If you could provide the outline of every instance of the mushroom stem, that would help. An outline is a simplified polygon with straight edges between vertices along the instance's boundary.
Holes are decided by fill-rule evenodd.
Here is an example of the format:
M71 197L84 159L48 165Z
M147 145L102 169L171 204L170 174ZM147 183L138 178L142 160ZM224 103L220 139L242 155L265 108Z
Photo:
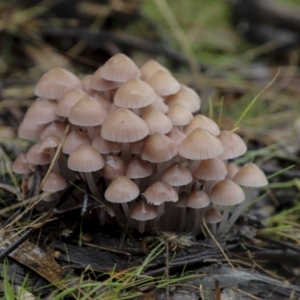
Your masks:
M130 216L129 218L130 214L130 211L128 205L128 203L126 202L124 203L122 203L122 205L123 211L125 215L127 220L128 220L129 223L130 220Z
M201 225L200 227L201 221L201 211L200 209L196 209L195 211L194 224L192 231L193 235L197 236L201 231Z
M224 224L224 228L219 228L220 232L225 233L232 227L243 212L247 207L247 206L251 204L251 201L257 197L258 191L256 191L252 189L247 189L245 192L245 200L236 207L233 212L226 224ZM252 194L255 193L255 195Z
M156 224L158 223L161 217L164 212L164 203L160 204L157 211L157 215L156 218L155 218L153 223Z
M93 127L89 127L87 128L88 132L88 135L91 140L95 137L96 133L95 128Z
M86 173L81 173L81 174L85 179L92 194L95 197L99 200L103 200L97 187L93 177L93 174L89 172L84 172Z
M230 207L228 206L227 206L223 208L223 218L221 222L218 227L217 233L219 234L224 233L223 231L226 226L228 225L229 219L228 220L229 216L229 211Z
M145 229L146 221L138 221L138 230L140 234L141 232L141 234L145 232Z
M131 157L130 148L130 143L122 143L122 148L121 157L126 164L130 159Z

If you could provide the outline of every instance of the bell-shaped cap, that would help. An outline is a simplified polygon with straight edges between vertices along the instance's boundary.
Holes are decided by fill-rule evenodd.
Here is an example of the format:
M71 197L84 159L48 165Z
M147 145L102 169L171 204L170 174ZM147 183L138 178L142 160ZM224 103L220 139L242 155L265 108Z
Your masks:
M233 181L238 184L242 186L253 187L260 187L265 186L268 184L268 180L266 176L262 170L256 165L252 163L247 163L238 171L234 177Z
M166 169L162 176L162 181L166 182L173 186L182 186L187 185L192 182L193 178L193 177L189 169L179 163L175 163Z
M167 104L165 103L163 98L157 95L154 101L151 105L141 108L140 107L140 112L142 115L146 113L147 111L151 109L155 109L165 114L166 113L169 111L169 108Z
M36 143L29 149L26 155L26 158L29 163L37 165L45 165L50 163L51 161L50 155L49 154L47 150L41 151L39 151L41 145L40 143Z
M170 106L177 103L181 104L187 108L193 113L199 111L201 105L201 101L199 97L195 91L190 88L183 85L181 85L180 90L176 93L167 97L166 100L167 104Z
M40 134L40 139L44 139L46 136L53 135L61 139L64 135L66 128L66 124L58 121L53 121L55 122L52 122L44 128L42 132Z
M135 79L140 77L140 71L133 61L127 56L123 54L119 53L110 58L102 67L100 71L100 76L105 79L107 80L119 82L125 82L131 79Z
M49 123L53 121L57 118L56 111L56 107L57 103L53 101L48 100L44 100L37 98L29 108L26 113L23 120L24 123L32 125L38 125L45 124Z
M125 164L122 159L118 156L112 155L107 155L105 159L105 164L101 172L104 178L110 179L114 179L116 177L120 175L124 175L126 170L126 168Z
M79 100L71 109L69 115L69 123L79 126L84 126L88 127L101 125L107 116L108 115L105 107L98 101L91 96L87 95L87 96Z
M189 134L181 144L179 148L179 154L183 157L189 159L196 160L200 160L213 158L219 156L223 152L223 148L222 144L219 139L211 134L205 130L201 128L197 128Z
M13 163L11 168L14 173L19 174L29 174L33 172L26 158L26 154L24 153L20 153L16 158Z
M60 68L53 68L42 76L38 82L34 90L35 95L42 98L47 99L59 99L70 90L77 87L81 86L81 81L77 76L70 72L64 69Z
M107 188L104 195L105 199L110 202L117 203L124 203L129 202L137 198L140 192L138 186L131 180L125 176L116 176Z
M155 109L149 109L146 113L142 115L142 119L145 121L148 126L149 130L149 134L151 135L157 132L164 134L170 132L173 126L171 120L163 113Z
M225 163L221 160L218 158L211 158L213 159L202 160L197 168L193 173L194 176L198 179L211 181L212 180L219 180L224 179L227 173L227 169Z
M165 202L174 202L178 201L178 195L176 191L172 186L165 182L161 181L157 181L147 188L143 195L147 201L151 204L156 205L160 205Z
M215 204L222 206L227 206L236 205L244 201L245 197L245 195L241 187L232 181L227 179L224 179L217 183L212 189L209 196L210 196L210 200Z
M147 161L145 161L140 158L136 156L132 158L131 158L127 164L126 170L126 174L125 175L129 178L133 179L144 178L150 176L153 172L152 164Z
M86 133L81 131L77 129L70 131L69 133L66 137L63 144L62 148L62 152L66 154L70 154L76 150L79 146L84 145L89 145L91 141L90 140L90 139Z
M174 94L178 92L180 88L180 84L179 83L170 73L163 70L159 70L150 77L147 81L147 82L154 90L158 95L162 96L166 96Z
M152 205L148 203L143 199L141 199L132 207L130 215L131 218L140 221L145 221L155 219L157 215L157 207Z
M206 207L210 204L209 196L204 192L200 190L194 190L188 197L186 202L186 206L195 209L200 209Z
M82 90L77 88L76 88L67 92L63 97L58 100L58 103L56 109L56 114L63 117L69 117L70 112L72 107L81 99L87 96L88 96L88 94Z
M207 117L203 115L197 114L199 115L194 116L189 123L184 129L184 133L187 135L197 128L201 128L216 136L220 134L220 130L219 127L214 121Z
M213 208L209 208L204 214L204 218L207 223L212 224L218 223L222 221L223 217L221 213L217 209Z
M169 137L179 146L183 141L186 137L186 135L176 127L173 127L171 131L166 134Z
M239 137L236 133L229 131L221 131L221 132L218 136L218 137L221 142L223 146L224 150L220 156L219 157L220 159L225 160L234 158L238 157L242 155L247 151L247 147L245 143L240 136Z
M133 142L141 140L148 135L149 131L147 124L140 118L131 111L127 109L121 108L115 112L105 119L102 125L101 132L101 136L105 139L110 141L122 143Z
M177 145L168 137L160 133L157 132L153 134L153 135L149 137L142 147L141 156L142 159L153 163L158 163L168 161L172 159L178 152Z
M141 75L141 79L145 81L146 81L153 75L158 71L161 70L165 70L163 71L169 72L167 69L156 61L152 59L148 61L140 68Z
M28 140L38 140L42 131L44 130L45 126L44 124L40 125L32 124L28 124L23 122L22 121L20 125L19 125L17 134L19 138L25 139Z
M188 124L192 120L193 116L189 109L186 108L186 107L179 103L178 103L171 105L167 114L166 113L167 116L171 121L173 125L174 126L184 126Z
M79 172L90 172L97 171L103 168L104 164L104 161L100 153L94 148L90 145L81 145L81 146L76 149L76 150L72 152L68 158L67 164L69 169Z
M90 84L90 88L91 88L96 91L107 91L112 90L119 87L120 83L120 82L105 80L101 75L101 71L102 67L99 67L93 74L91 77Z
M120 143L108 141L102 138L101 135L102 134L98 134L93 138L92 142L92 146L102 154L117 153L121 152L122 148L122 144Z
M48 192L55 192L60 191L66 188L67 187L67 183L65 179L59 174L54 172L51 172L48 176L42 188L43 191Z
M156 95L152 87L146 83L138 79L131 79L120 86L116 92L114 97L114 101L117 106L125 108L141 108L149 105L153 103L156 99Z

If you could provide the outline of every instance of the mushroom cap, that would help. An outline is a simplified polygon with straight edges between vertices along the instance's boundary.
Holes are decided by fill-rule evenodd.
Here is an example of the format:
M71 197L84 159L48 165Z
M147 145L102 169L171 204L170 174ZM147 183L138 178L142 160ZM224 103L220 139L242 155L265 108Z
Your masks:
M46 126L40 134L40 139L44 139L46 136L51 135L57 136L59 139L63 138L66 128L66 124L58 121L53 121L55 122L52 122L48 125Z
M114 99L115 104L120 107L127 108L140 108L145 107L151 104L155 101L156 97L155 90L154 92L153 88L146 83L138 79L130 79L119 87L115 94Z
M120 143L109 141L106 140L101 137L101 134L97 134L93 139L92 142L92 146L102 154L117 153L121 152L122 148L122 144Z
M67 187L67 183L65 179L59 174L54 172L51 172L48 176L42 188L43 191L48 192L55 192L60 191L66 188Z
M174 202L178 201L178 195L176 191L172 186L165 182L161 181L157 181L147 188L143 195L148 202L154 205L159 205L165 202Z
M69 117L70 112L72 107L81 99L88 96L88 94L82 90L77 88L73 89L72 89L66 93L63 97L58 100L58 103L56 109L56 114L63 117Z
M194 176L198 179L211 181L212 180L219 180L224 179L227 173L227 170L226 165L223 161L218 158L211 158L213 159L202 160L197 168L193 173Z
M71 109L69 115L69 122L75 125L80 126L88 126L86 127L101 125L107 116L108 114L105 107L98 101L92 97L88 95L87 96L79 100Z
M174 163L166 169L162 176L162 181L166 182L173 186L183 186L188 184L192 182L193 178L192 174L188 168L179 163Z
M232 181L228 179L224 179L217 183L212 189L209 196L210 196L211 203L212 202L218 205L223 206L229 206L238 204L244 201L245 197L245 195L241 187Z
M145 161L140 158L136 156L132 158L131 158L127 164L126 173L125 175L129 178L134 179L140 178L144 178L150 176L153 172L152 164L147 161Z
M145 114L142 115L142 118L148 126L149 130L149 134L151 135L157 132L164 134L170 132L173 126L171 120L163 113L153 108L148 110L147 110Z
M223 148L222 144L219 139L211 134L205 130L201 128L197 128L190 133L181 144L179 148L179 154L183 157L189 159L197 160L208 159L213 158L219 156L223 152Z
M105 199L110 202L117 203L125 203L133 200L138 197L138 196L140 192L138 186L131 180L125 176L116 176L107 188L104 195Z
M44 124L39 125L33 124L27 124L23 122L22 121L20 125L19 125L17 134L19 138L23 139L34 140L38 140L42 131L44 130L45 126Z
M141 199L132 207L130 215L131 218L140 221L145 221L155 219L157 215L157 207L150 204L145 201L146 200Z
M236 133L229 131L221 131L218 137L221 142L223 146L224 150L220 156L219 157L220 159L225 160L234 158L238 157L242 155L247 151L247 147L244 141Z
M51 148L55 148L60 144L61 140L61 139L54 135L49 135L47 136L39 142L40 146L38 149L39 152L41 152L47 149Z
M260 187L265 186L268 184L268 180L266 176L262 170L256 165L252 163L247 163L237 172L233 179L234 182L240 185L250 187Z
M184 133L187 135L197 128L201 128L216 136L220 134L220 130L219 127L214 121L207 117L203 115L198 114L192 118L190 122L184 129Z
M169 108L167 104L165 104L164 99L161 97L157 95L153 103L145 107L141 108L140 107L140 112L142 115L146 113L148 110L153 108L165 114L166 113L169 111Z
M90 139L86 133L81 131L77 129L73 130L66 136L62 148L62 152L66 154L70 154L75 151L78 147L85 144L85 145L89 145L91 141L90 140Z
M189 109L179 103L174 103L176 104L171 105L166 115L171 121L174 127L175 126L184 126L188 124L193 118L193 116Z
M127 56L123 54L119 53L110 58L102 67L100 71L100 76L105 79L107 80L121 82L125 82L131 79L139 78L140 74L140 71L133 61Z
M100 153L94 148L90 145L82 145L72 152L68 158L67 164L69 168L70 169L74 171L83 172L91 172L96 171L102 169L104 165L104 161Z
M167 97L166 100L167 104L170 106L177 103L181 104L187 108L193 113L194 113L200 110L201 102L200 98L199 97L195 91L188 87L183 85L181 85L180 90L176 93Z
M21 174L28 174L32 173L32 171L28 162L26 158L26 154L24 153L19 153L13 163L11 168L14 173Z
M217 210L214 208L209 208L204 214L204 218L206 222L212 224L221 222L223 218L222 214Z
M120 108L115 112L105 119L102 125L101 131L101 135L104 139L115 142L125 143L129 142L133 142L141 140L148 135L149 131L147 124L140 118L128 109Z
M144 160L149 161L153 163L158 163L168 161L175 156L178 152L177 145L168 137L158 132L157 132L150 136L144 144L142 148L141 154L141 158Z
M186 137L186 134L185 134L176 127L173 127L171 131L166 134L169 137L179 146L183 141Z
M227 164L227 174L225 178L228 179L233 180L234 177L239 170L239 169L236 165L235 163L231 162Z
M38 125L45 124L49 123L53 121L57 118L56 111L57 102L49 100L44 100L37 98L29 108L26 113L24 117L23 122L24 123L32 125Z
M152 59L148 61L140 68L141 75L141 79L145 81L146 81L153 75L157 72L157 71L162 70L169 72L167 69L156 61Z
M32 146L31 146L26 155L26 158L29 163L37 165L45 165L50 163L52 161L48 152L44 150L45 151L39 151L41 144L39 143L37 143Z
M120 175L124 175L126 170L126 168L125 164L121 158L119 156L107 155L105 159L105 164L102 170L102 174L104 178L110 179L114 179L116 177Z
M38 82L34 90L34 94L39 97L47 99L58 99L62 97L66 93L70 90L81 85L81 81L77 76L70 72L64 69L60 68L53 68L42 76Z
M206 207L210 204L209 196L204 192L200 190L194 190L188 197L186 202L186 206L195 209L200 209Z
M166 70L159 70L153 74L147 81L147 82L154 90L158 95L162 96L166 96L174 94L178 92L180 88L180 84L179 83L170 73L165 71Z
M104 79L101 75L101 71L102 67L99 67L93 74L91 77L90 84L90 88L91 88L96 91L108 91L119 87L120 83L115 81L112 81Z

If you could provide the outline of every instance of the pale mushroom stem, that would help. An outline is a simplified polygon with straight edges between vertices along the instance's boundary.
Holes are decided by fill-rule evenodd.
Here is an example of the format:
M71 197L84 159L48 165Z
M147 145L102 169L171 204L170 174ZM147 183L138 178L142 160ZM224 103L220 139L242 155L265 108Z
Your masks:
M85 178L89 188L93 196L100 200L102 200L102 198L99 191L97 186L94 180L93 176L91 172L85 172L87 173L82 173L80 174Z
M94 127L89 127L87 128L88 132L88 135L91 140L95 137L96 133L96 131Z
M164 212L164 203L160 204L157 211L157 215L155 219L154 220L154 224L157 224L159 221L161 217Z
M228 220L229 216L229 211L230 207L228 206L227 206L223 208L223 218L221 222L218 227L217 233L219 234L223 233L224 228L225 228L227 224L228 226L229 218Z
M201 161L202 160L192 160L194 161L190 161L192 162L190 163L188 168L189 168L191 172L194 172L197 168L199 165Z
M257 197L257 195L258 191L254 191L253 189L247 189L245 192L245 200L236 207L233 212L231 216L226 224L224 224L224 228L219 228L222 229L222 233L225 233L230 230L230 229L240 216L247 207L249 204L250 206L251 201L256 198L252 193L255 192Z
M139 221L138 224L139 224L138 227L139 233L141 233L141 234L145 232L146 222L147 221Z
M122 148L121 157L126 164L130 159L131 157L130 148L130 143L122 143Z
M195 211L194 224L192 232L196 237L201 231L201 225L200 227L201 221L201 209L196 209Z
M122 205L123 211L129 223L130 219L130 211L128 205L128 203L126 202L124 203L122 203Z

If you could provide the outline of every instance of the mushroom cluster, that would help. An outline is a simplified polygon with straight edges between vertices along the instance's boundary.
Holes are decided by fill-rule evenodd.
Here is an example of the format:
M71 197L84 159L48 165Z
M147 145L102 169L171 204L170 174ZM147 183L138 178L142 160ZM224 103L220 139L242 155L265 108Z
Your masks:
M83 179L91 194L105 205L99 214L100 223L111 222L125 223L141 232L148 230L154 225L163 230L192 231L197 235L201 230L203 216L208 223L220 223L218 232L222 232L230 220L230 211L245 200L244 187L260 187L268 183L263 171L253 163L246 164L239 169L234 163L228 161L244 154L247 149L246 144L235 132L221 131L218 125L211 119L199 113L201 100L194 90L178 82L167 69L154 60L150 60L139 69L129 57L117 53L91 75L87 75L81 80L69 71L59 68L52 69L41 77L36 86L34 91L37 98L27 111L18 131L18 137L37 141L27 152L19 155L13 164L13 172L23 175L29 189L32 184L31 175L36 165L40 165L45 174L64 136L67 126L71 127L63 142L60 155L41 190L53 193L46 201L52 201L58 198L61 191L77 178Z

